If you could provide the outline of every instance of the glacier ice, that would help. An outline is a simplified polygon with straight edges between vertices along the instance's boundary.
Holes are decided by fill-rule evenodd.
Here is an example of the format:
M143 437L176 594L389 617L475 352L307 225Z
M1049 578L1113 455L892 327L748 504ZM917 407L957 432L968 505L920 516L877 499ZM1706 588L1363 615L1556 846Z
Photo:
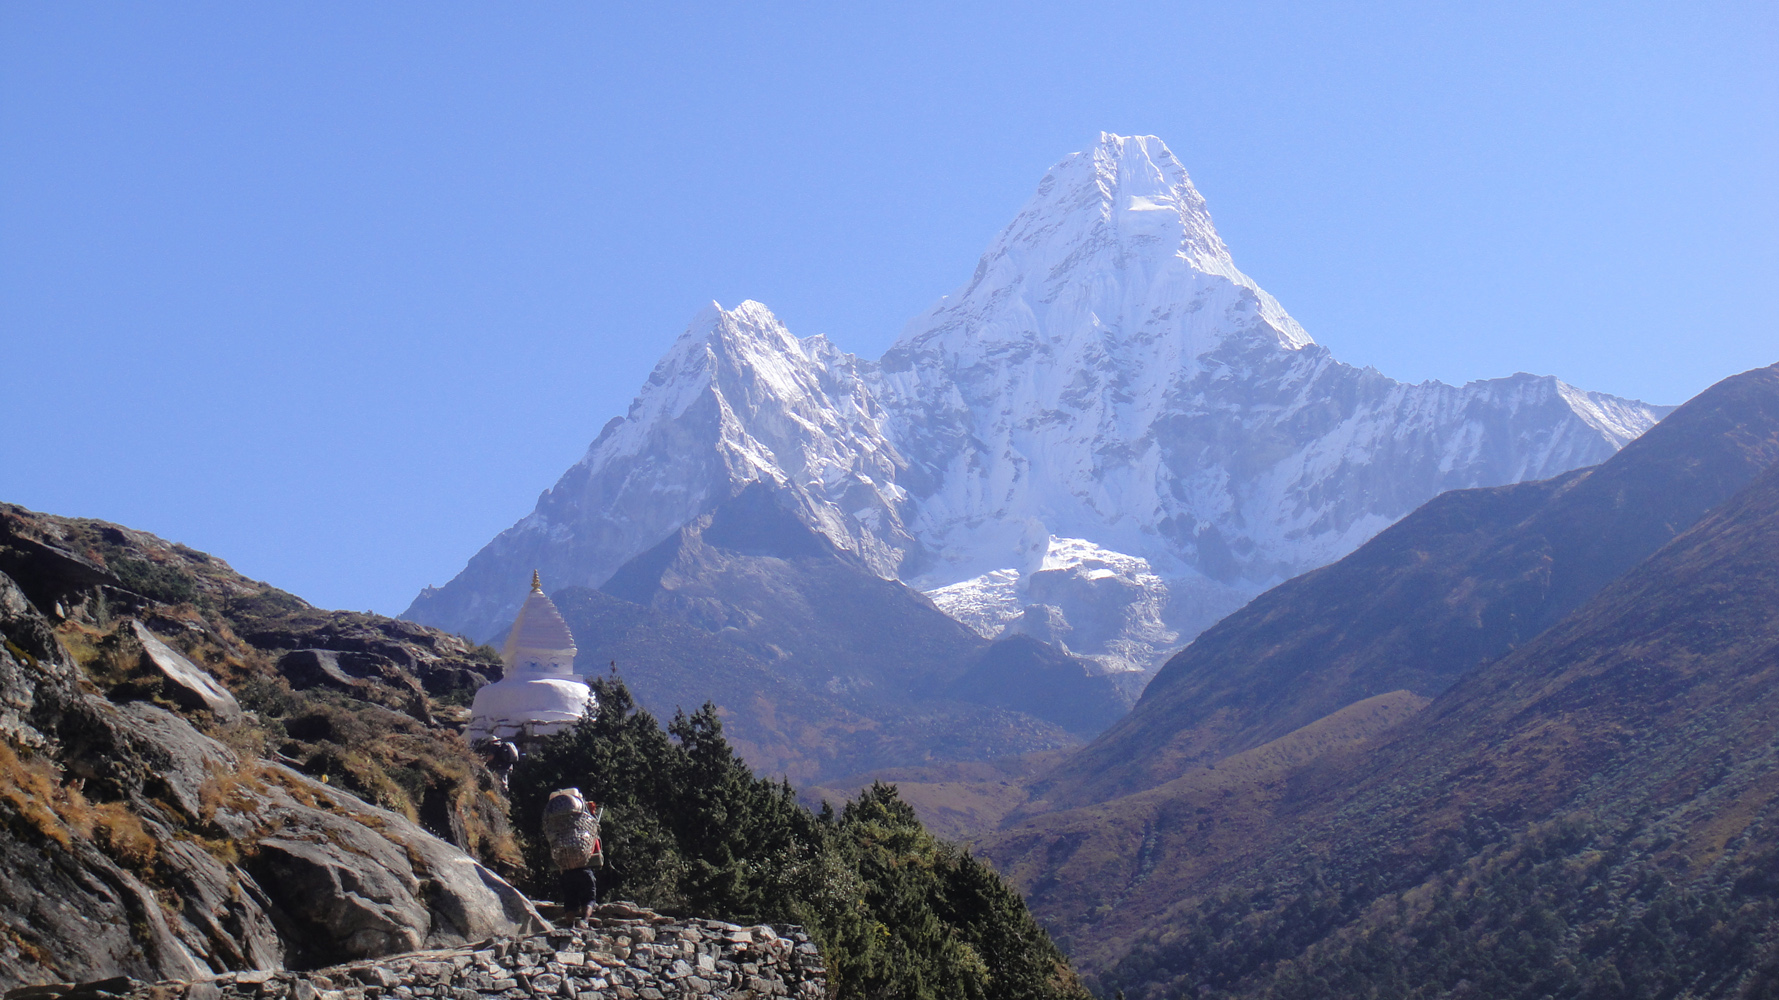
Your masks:
M1108 550L1086 540L1049 536L1039 559L1021 568L1001 569L927 592L936 605L986 638L997 638L1004 634L1027 634L1094 662L1107 674L1156 669L1180 644L1180 634L1164 620L1172 591L1144 559Z

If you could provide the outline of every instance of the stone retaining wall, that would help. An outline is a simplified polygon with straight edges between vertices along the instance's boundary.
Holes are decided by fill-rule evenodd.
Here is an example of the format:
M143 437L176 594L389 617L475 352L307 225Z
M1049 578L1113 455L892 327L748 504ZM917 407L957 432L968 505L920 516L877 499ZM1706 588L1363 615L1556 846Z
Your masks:
M233 973L206 980L149 984L127 979L28 987L6 993L5 1000L423 1000L666 1000L710 997L740 1000L775 997L819 1000L827 995L826 969L815 945L800 927L745 927L713 920L677 919L621 904L608 904L581 925L518 938L500 938L463 948L411 953L313 971L266 971Z

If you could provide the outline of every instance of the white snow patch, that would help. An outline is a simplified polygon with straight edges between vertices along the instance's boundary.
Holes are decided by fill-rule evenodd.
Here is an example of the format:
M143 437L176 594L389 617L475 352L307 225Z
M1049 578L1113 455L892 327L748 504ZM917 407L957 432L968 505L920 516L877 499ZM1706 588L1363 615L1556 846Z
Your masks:
M1042 559L1025 572L1012 568L1000 569L926 592L939 608L990 640L1012 631L1031 635L1095 662L1104 672L1147 671L1157 666L1180 643L1179 633L1163 621L1170 590L1144 559L1106 549L1085 539L1049 537Z
M925 593L944 612L972 629L984 638L993 639L1001 635L1008 624L1019 617L1022 610L1017 591L1020 574L1017 569L1000 569Z

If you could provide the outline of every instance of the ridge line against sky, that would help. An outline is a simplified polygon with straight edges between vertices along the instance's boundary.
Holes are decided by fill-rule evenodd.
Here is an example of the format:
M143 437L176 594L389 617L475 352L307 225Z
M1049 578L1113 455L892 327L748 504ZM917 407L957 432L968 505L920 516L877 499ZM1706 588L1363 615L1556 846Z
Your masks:
M576 460L704 302L764 301L799 337L826 332L841 349L875 359L911 318L961 283L1049 166L1106 131L1159 135L1185 162L1236 262L1339 358L1409 382L1552 373L1583 388L1675 404L1724 375L1777 360L1779 249L1779 9L1770 4L1449 6L1155 5L798 8L542 5L520 11L453 5L94 8L23 2L0 9L0 211L0 347L30 389L6 394L0 499L58 513L104 517L196 546L323 605L398 611L422 585L442 582Z

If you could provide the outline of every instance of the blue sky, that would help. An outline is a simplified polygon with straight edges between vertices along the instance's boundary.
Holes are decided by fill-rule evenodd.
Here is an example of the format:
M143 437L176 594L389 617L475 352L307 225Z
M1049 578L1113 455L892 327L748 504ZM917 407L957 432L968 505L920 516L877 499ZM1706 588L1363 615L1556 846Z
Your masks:
M799 335L826 333L845 349L876 357L912 316L962 281L1050 164L1105 131L1160 134L1188 165L1238 263L1340 358L1410 381L1549 372L1583 387L1674 403L1730 373L1779 360L1779 4L1735 4L809 4L11 4L0 7L0 439L0 499L56 513L107 518L193 545L324 606L399 612L422 585L443 582L574 462L703 302L765 301Z

